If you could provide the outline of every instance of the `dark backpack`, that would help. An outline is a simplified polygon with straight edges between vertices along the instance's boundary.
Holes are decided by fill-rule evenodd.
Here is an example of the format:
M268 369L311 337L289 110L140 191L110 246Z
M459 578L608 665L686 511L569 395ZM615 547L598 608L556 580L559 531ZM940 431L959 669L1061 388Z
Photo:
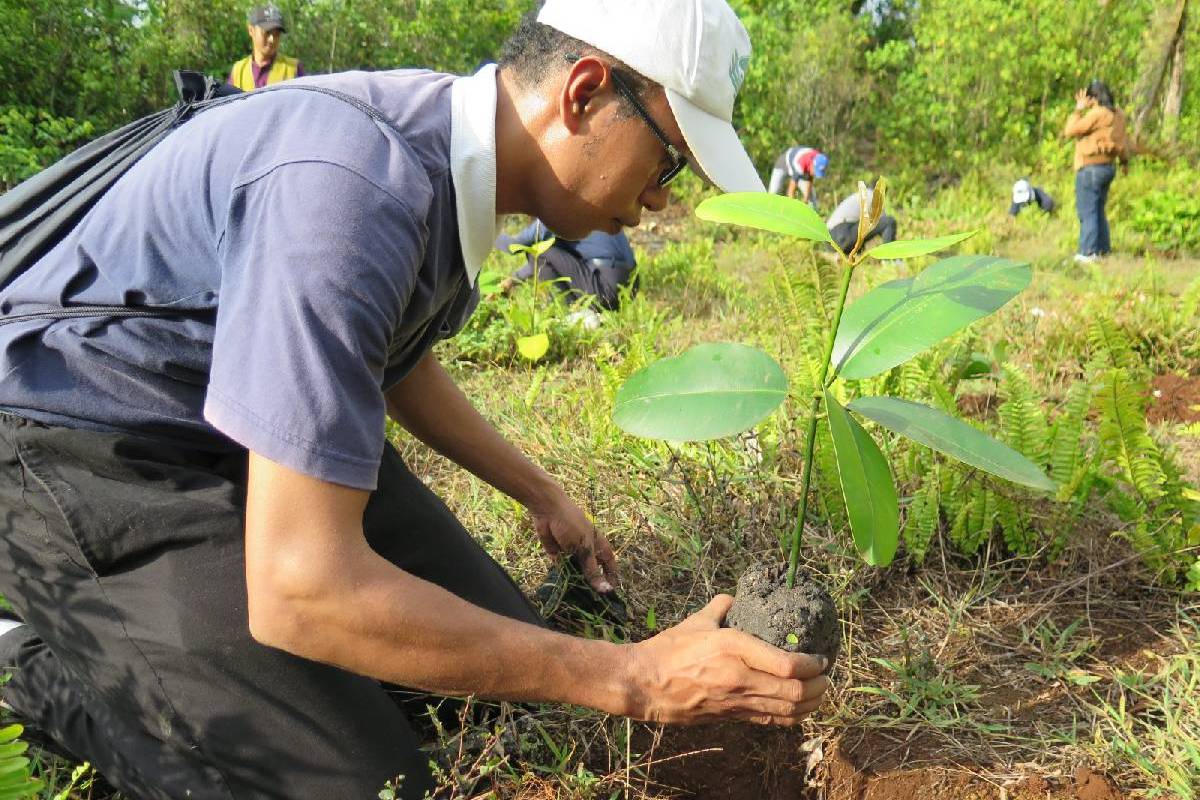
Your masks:
M156 144L198 112L249 95L198 72L174 71L174 77L180 100L172 107L146 116L87 144L0 196L0 290L4 289L65 237L111 186ZM373 107L356 98L328 88L287 83L258 91L302 89L332 96L354 106L398 133L396 126ZM73 307L56 313L52 310L21 316L73 316L100 312L104 307ZM176 313L169 310L140 310L120 312L116 315ZM16 317L0 317L0 324L16 321Z

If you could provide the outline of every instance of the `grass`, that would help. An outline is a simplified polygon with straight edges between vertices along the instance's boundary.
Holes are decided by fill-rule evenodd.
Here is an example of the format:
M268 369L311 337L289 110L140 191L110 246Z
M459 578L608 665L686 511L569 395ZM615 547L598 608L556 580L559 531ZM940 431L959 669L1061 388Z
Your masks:
M952 539L949 519L941 518L921 564L903 555L887 570L868 569L853 554L838 497L817 494L818 520L807 529L801 563L827 581L841 604L846 640L828 704L799 731L770 736L754 753L771 781L798 769L837 799L839 769L865 777L924 769L955 772L993 788L1029 774L1068 774L1081 763L1103 769L1132 796L1191 799L1200 780L1200 661L1195 598L1162 581L1116 532L1124 525L1098 493L1052 538L1034 539L1029 553L1012 554L995 531L969 556ZM558 477L612 541L621 566L632 634L640 639L679 621L720 591L729 591L752 559L782 560L797 497L802 390L752 435L708 445L671 446L628 438L608 418L616 388L639 367L704 340L753 342L782 360L789 376L811 373L812 353L805 332L827 291L810 278L824 263L809 248L694 222L682 208L672 208L635 239L642 260L642 292L592 333L565 325L566 308L550 314L556 342L546 363L531 365L513 358L503 309L486 309L463 341L444 344L440 353L465 391L502 432ZM1089 361L1088 322L1101 314L1130 335L1139 363L1149 372L1200 375L1200 333L1182 298L1197 290L1197 261L1156 255L1117 216L1155 180L1146 172L1119 179L1114 191L1115 244L1127 253L1083 269L1070 262L1075 229L1067 174L1043 181L1065 208L1048 218L1029 211L1013 222L1005 214L1010 178L999 168L929 198L897 189L901 235L906 238L984 226L967 250L1030 259L1037 270L1033 287L1002 312L930 359L930 376L961 348L1019 368L1051 419ZM532 798L662 798L682 796L675 788L704 774L725 733L703 739L573 708L518 709L500 703L487 723L467 722L438 734L445 785L463 797ZM407 461L441 496L531 594L548 570L520 506L393 430ZM1152 430L1194 482L1200 467L1190 427L1167 421ZM1000 377L964 382L957 393L984 397L981 424L998 424L987 398L999 398ZM872 268L852 287L852 295L930 262ZM895 461L920 475L930 464L893 443ZM1061 510L1029 504L1029 519L1051 529ZM44 776L62 792L67 770L54 762ZM887 378L916 386L917 374ZM65 797L101 797L76 788Z
M1147 798L1194 798L1200 785L1200 653L1197 648L1200 637L1200 624L1195 617L1189 616L1181 620L1177 629L1177 653L1153 654L1144 670L1119 670L1103 693L1098 692L1091 708L1098 723L1090 747L1095 756L1127 775L1130 782L1143 784Z

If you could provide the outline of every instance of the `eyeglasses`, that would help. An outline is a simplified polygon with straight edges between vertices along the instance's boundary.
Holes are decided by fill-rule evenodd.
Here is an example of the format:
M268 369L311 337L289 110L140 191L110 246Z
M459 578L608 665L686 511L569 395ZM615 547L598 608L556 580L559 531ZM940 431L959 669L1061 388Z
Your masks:
M667 187L678 177L689 164L687 157L673 144L669 140L664 132L637 99L634 91L617 70L610 67L610 72L616 92L629 102L635 111L663 146L670 160L670 166L659 175L657 182L660 187ZM571 62L577 61L580 56L567 54L566 59Z

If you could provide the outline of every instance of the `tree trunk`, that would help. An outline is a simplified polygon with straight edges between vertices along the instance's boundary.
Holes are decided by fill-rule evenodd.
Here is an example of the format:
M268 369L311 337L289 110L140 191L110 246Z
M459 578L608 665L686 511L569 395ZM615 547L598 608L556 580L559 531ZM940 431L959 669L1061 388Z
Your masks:
M1160 30L1160 34L1150 45L1155 51L1149 64L1139 78L1135 92L1136 111L1134 117L1134 138L1140 138L1143 129L1156 107L1165 74L1178 44L1186 16L1187 0L1177 0L1176 7Z
M1163 132L1166 139L1173 142L1177 139L1184 89L1186 22L1186 9L1185 9L1176 38L1176 44L1172 57L1172 68L1164 103L1163 116Z

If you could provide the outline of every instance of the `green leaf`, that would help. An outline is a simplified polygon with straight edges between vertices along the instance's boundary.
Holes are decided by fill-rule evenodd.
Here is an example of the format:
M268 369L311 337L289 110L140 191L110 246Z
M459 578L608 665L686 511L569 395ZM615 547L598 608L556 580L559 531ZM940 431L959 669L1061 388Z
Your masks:
M539 257L552 247L556 241L553 236L547 239L535 242L530 245L525 245L517 242L513 242L508 245L508 249L511 254L525 254Z
M832 242L830 234L823 220L807 203L796 199L759 192L740 192L720 195L703 201L696 209L696 216L706 221L726 223L755 228L798 238L821 242Z
M497 294L501 291L500 286L503 276L499 272L492 270L484 270L479 275L477 281L479 289L480 295L485 297Z
M778 407L787 396L787 381L782 369L774 359L757 348L735 343L710 343L696 346L678 356L660 360L633 374L617 392L613 420L621 429L638 436L675 441L698 441L734 435L754 426Z
M556 240L554 237L550 237L550 238L536 242L530 246L529 251L535 255L540 257L542 255L554 245Z
M892 397L862 397L849 403L849 409L873 420L886 428L946 455L1004 479L1039 490L1054 491L1057 485L1036 465L1024 456L969 425L926 405Z
M898 498L886 460L874 441L826 389L825 398L841 484L856 548L869 564L882 567L891 563L897 549L899 529Z
M1029 265L991 256L955 256L935 263L915 277L890 281L869 292L846 309L839 326L832 355L835 372L844 378L859 379L875 375L899 364L1000 308L1029 285L1033 275Z
M530 361L538 361L545 355L549 348L549 338L547 334L543 333L533 335L519 338L517 341L517 347L521 356Z
M906 259L931 254L946 249L975 235L980 231L975 230L926 240L903 240L886 243L867 251L865 255L880 259Z

